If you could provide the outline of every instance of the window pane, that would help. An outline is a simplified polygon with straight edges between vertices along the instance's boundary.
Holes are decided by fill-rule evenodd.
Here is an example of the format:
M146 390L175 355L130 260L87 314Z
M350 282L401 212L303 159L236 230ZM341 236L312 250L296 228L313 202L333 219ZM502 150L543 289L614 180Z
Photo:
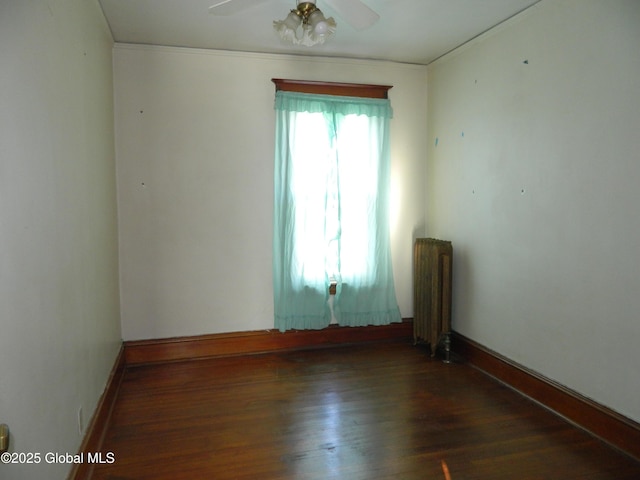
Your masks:
M338 124L338 151L339 173L341 240L341 270L343 282L353 285L369 285L375 280L370 273L375 267L374 255L375 249L375 229L377 178L377 161L378 149L372 149L372 140L375 145L370 126L371 118L359 115L346 115Z
M300 278L297 288L326 283L325 262L326 241L325 236L325 208L327 200L327 184L329 180L329 165L331 152L324 115L320 113L304 113L291 113L296 116L290 136L291 162L291 187L293 191L294 204L292 210L294 217L294 232L292 272L293 278Z

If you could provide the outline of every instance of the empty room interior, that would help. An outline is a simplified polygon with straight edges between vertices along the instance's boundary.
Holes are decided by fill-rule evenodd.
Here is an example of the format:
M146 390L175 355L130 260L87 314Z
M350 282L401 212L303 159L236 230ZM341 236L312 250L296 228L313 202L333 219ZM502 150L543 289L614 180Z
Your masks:
M295 0L231 0L245 6L237 12L215 11L215 1L83 0L0 0L0 414L2 457L0 479L129 478L454 478L640 478L640 187L640 1L620 0L471 1L377 0L312 2L338 24L324 23L312 46L278 37L273 25L297 5ZM275 255L280 118L276 96L289 84L355 88L385 86L388 199L382 204L394 315L340 323L353 283L330 279L321 308L332 313L329 323L295 327L303 309L279 323ZM429 291L416 292L416 246L420 238L451 242L452 256L446 331L427 342L415 341L416 306ZM178 462L153 454L166 446L176 454L181 445L194 445ZM322 141L318 133L301 148L311 156ZM296 431L295 418L306 419L306 430ZM208 28L211 43L197 41ZM194 390L193 396L162 397ZM360 228L344 224L340 234ZM364 168L354 177L364 183Z

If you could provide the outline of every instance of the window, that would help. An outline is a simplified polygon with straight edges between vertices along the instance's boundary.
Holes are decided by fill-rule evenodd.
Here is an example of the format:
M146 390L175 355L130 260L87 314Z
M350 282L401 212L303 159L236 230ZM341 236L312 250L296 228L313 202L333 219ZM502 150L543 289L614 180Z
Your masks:
M329 324L331 315L328 303L330 283L337 283L333 312L341 325L354 325L384 324L401 320L395 296L389 244L389 125L391 110L388 98L353 97L354 90L348 90L348 95L330 95L279 89L276 94L276 128L274 226L274 291L276 327L283 331L288 329L323 328Z

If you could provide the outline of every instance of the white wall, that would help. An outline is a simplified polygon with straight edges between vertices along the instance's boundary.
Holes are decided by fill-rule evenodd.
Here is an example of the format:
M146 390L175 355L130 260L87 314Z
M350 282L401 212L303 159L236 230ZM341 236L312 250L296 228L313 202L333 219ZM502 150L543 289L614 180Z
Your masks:
M424 230L424 164L426 117L426 67L377 62L221 52L171 48L117 45L114 52L121 270L122 327L125 340L179 336L273 328L272 239L274 124L274 87L271 78L282 78L387 84L393 85L390 95L395 116L392 122L392 151L394 198L397 206L392 237L394 270L399 303L404 316L412 316L411 271L412 234Z
M452 240L455 252L454 329L474 340L633 419L640 421L640 350L636 347L640 336L640 216L637 209L640 204L640 2L633 0L548 0L433 64L428 68L429 108L427 231L431 235Z
M3 0L0 4L0 363L0 422L10 425L12 452L76 452L81 441L77 417L79 407L83 408L85 425L90 419L121 345L119 315L116 200L113 124L112 39L96 0L55 0L43 1ZM47 464L43 458L39 465L0 465L1 479L63 479L71 467L66 464Z

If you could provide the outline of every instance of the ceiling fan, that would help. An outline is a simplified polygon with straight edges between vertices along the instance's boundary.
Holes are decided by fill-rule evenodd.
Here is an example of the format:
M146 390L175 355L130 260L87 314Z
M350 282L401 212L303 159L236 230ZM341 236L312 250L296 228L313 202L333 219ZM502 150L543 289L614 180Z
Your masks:
M329 6L343 19L355 29L360 30L370 27L380 19L379 15L360 0L322 0ZM215 3L209 7L209 12L214 15L226 16L235 14L254 6L269 0L222 0ZM313 13L318 12L322 15L319 9L315 6L317 0L291 0L296 2L296 9L290 12L295 13L300 17L302 22L306 25ZM326 27L326 25L321 25L321 29ZM305 14L308 18L303 18ZM335 30L335 21L333 27Z

